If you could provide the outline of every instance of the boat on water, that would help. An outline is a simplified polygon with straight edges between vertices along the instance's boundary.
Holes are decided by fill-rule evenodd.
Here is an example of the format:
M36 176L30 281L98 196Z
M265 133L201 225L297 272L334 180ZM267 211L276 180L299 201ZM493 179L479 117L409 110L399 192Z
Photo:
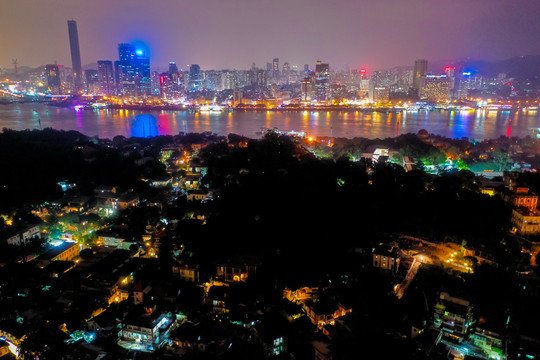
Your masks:
M81 105L75 106L76 110L78 108L81 108L85 110L89 110L104 109L110 108L110 105L111 104L95 102L97 103L90 103L85 105Z
M110 105L106 103L101 103L97 102L90 105L95 109L99 109L108 108Z
M223 112L225 109L225 107L220 105L216 105L214 104L212 105L202 105L199 109L200 112Z

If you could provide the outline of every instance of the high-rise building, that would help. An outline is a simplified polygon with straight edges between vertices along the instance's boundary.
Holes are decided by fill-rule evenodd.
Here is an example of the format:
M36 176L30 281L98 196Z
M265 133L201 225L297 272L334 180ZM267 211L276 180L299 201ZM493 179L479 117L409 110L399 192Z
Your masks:
M266 88L267 84L267 73L265 70L261 69L255 69L257 70L251 72L250 75L250 84L252 88L256 91L262 91Z
M202 80L202 76L200 68L201 67L197 64L192 64L190 65L189 74L189 90L194 91L198 90L201 88Z
M159 79L160 97L164 99L169 98L171 97L172 93L172 86L171 77L169 73L165 72L159 75Z
M137 81L135 61L136 49L134 45L123 43L125 44L119 44L118 47L121 71L120 75L121 93L122 95L133 96L137 96L137 90L136 85Z
M301 82L301 101L304 102L308 103L311 101L312 97L313 89L313 85L312 80L310 76L306 76Z
M220 91L223 89L222 86L222 73L221 71L211 70L206 70L208 71L204 71L204 73L202 77L204 79L203 82L203 88L206 89L216 91Z
M123 71L121 61L117 60L118 61L114 61L114 72L115 90L115 94L118 95L122 95L123 93L122 81L123 77Z
M74 83L74 88L75 92L81 91L83 83L82 80L82 67L81 60L79 43L77 25L76 21L72 20L67 20L70 45L72 64Z
M177 74L179 72L176 62L169 62L169 74L172 74L176 73Z
M153 71L151 72L150 81L150 94L153 96L161 96L161 73L158 71ZM170 84L170 81L168 81L168 84Z
M242 89L235 87L234 89L233 96L233 100L232 105L235 106L236 106L242 103L243 95Z
M182 78L180 74L177 66L175 62L169 62L169 74L171 83L170 87L171 97L176 98L178 98L181 94L182 83L181 82Z
M455 91L456 83L456 78L455 73L456 67L454 66L449 66L445 67L445 73L448 79L449 83L450 98L453 99L456 97Z
M422 82L419 93L419 97L424 100L432 102L443 102L449 100L450 92L450 83L448 77L445 75L426 75Z
M405 69L400 73L398 83L398 87L406 91L412 86L413 80L413 70Z
M291 72L291 68L289 63L287 62L285 62L283 63L282 74L286 81L290 80L288 78Z
M98 68L98 74L100 93L104 95L110 95L114 94L114 79L113 66L113 62L108 60L100 60L97 62Z
M226 90L224 89L229 89L233 90L238 87L239 82L238 77L238 72L236 71L231 71L225 70L221 72L221 89Z
M279 58L274 58L272 64L272 77L275 79L279 79L280 75L279 66Z
M99 77L98 70L89 69L84 71L85 85L85 92L91 94L98 94L101 92L100 87Z
M60 65L58 65L58 69L60 78L60 90L61 94L68 94L72 92L73 90L74 84L73 75L73 71L71 67L67 67Z
M369 96L371 101L377 103L388 103L389 101L389 88L387 87L383 87L379 86L381 87L373 87L370 92L370 96Z
M315 89L316 93L315 98L319 101L324 101L329 100L330 94L330 83L329 79L330 75L329 63L322 63L321 61L317 61L315 71Z
M427 60L424 60L420 59L422 60L417 60L415 61L413 78L413 92L417 94L418 94L422 81L425 77L427 74L428 63Z
M150 62L149 58L144 50L137 48L136 45L123 43L118 45L120 63L122 70L121 79L122 91L122 95L135 96L148 96L151 92L151 85Z
M54 95L58 95L61 94L61 86L59 66L56 64L49 64L45 66L45 74L47 81L47 87L49 92Z

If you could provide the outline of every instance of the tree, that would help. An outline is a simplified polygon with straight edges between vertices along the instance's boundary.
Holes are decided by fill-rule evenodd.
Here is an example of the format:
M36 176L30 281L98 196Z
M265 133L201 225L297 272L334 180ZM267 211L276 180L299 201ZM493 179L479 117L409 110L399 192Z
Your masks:
M497 167L498 171L502 172L503 171L509 170L512 162L509 154L508 153L498 149L493 152L493 161L494 163Z

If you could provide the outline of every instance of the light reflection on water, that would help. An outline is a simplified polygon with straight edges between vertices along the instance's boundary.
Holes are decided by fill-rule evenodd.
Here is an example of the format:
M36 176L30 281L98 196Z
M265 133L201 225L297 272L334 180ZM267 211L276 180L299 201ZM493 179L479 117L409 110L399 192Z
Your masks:
M250 112L194 113L187 111L156 111L144 112L129 110L117 110L105 109L76 111L70 108L55 108L40 104L13 104L0 106L0 128L8 128L17 130L34 129L51 127L56 129L81 131L84 135L111 138L117 135L130 136L139 135L136 118L141 115L150 114L155 118L155 132L143 128L141 134L172 135L182 133L210 131L219 135L234 133L249 137L257 137L262 128L277 128L284 131L304 131L313 136L355 137L378 138L394 137L404 133L415 133L425 128L428 132L454 138L468 137L473 139L497 138L503 135L523 137L531 134L531 128L540 128L540 112L491 112L483 110L469 111L448 111L385 113L366 113L354 111L318 112L276 112L270 111Z

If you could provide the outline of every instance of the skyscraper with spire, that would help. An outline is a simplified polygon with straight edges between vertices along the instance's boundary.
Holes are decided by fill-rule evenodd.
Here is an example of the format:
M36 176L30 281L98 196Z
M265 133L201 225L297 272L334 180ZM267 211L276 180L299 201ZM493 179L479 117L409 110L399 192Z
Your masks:
M82 67L81 60L79 43L77 25L76 21L72 20L67 20L70 45L72 64L74 83L74 91L77 93L82 90L83 86L82 77Z

